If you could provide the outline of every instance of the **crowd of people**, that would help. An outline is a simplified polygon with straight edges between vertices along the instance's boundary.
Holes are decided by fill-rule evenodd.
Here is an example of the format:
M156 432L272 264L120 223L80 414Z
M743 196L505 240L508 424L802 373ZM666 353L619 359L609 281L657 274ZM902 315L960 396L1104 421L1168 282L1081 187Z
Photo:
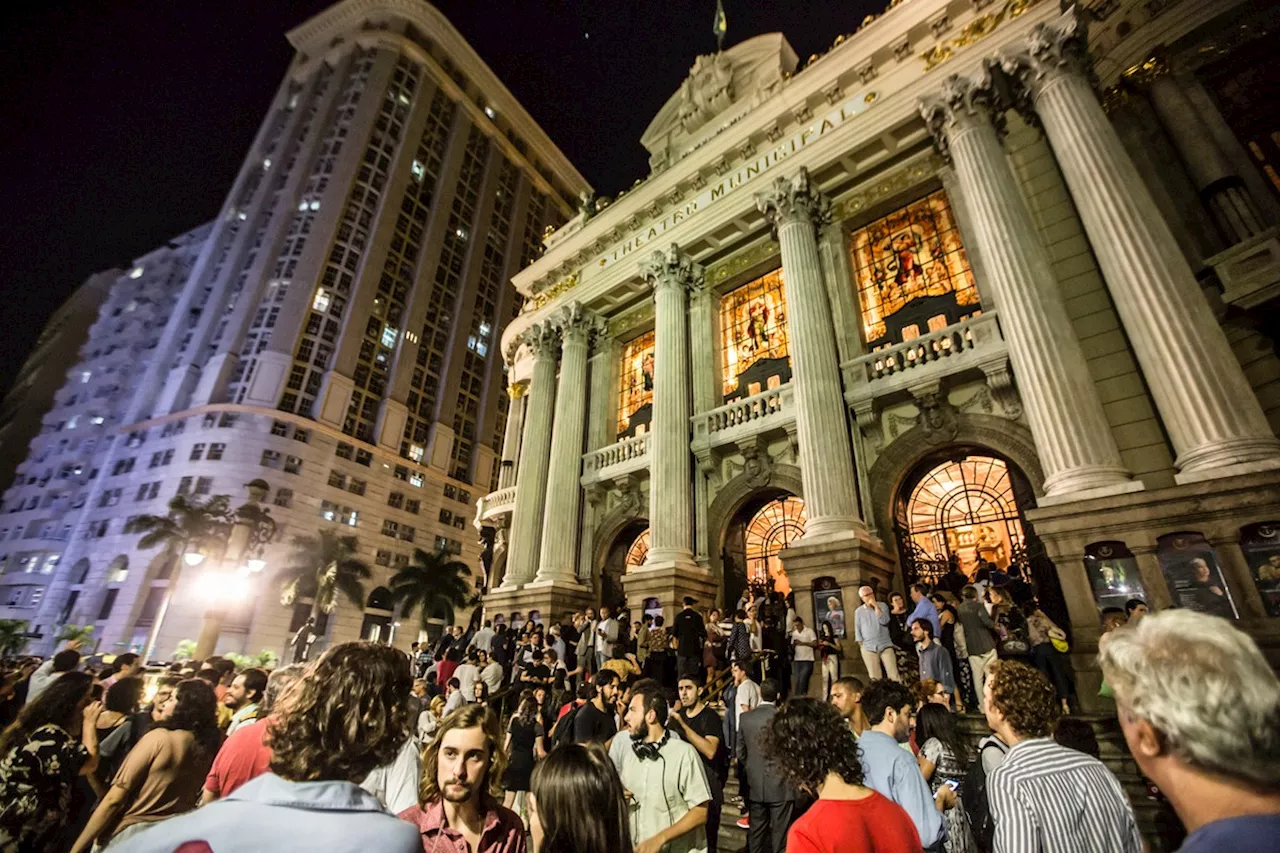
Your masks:
M964 660L940 655L941 613L926 590L913 589L918 681L907 684L896 643L880 646L903 602L880 602L866 589L852 621L871 679L816 668L824 639L777 602L747 602L725 629L687 603L668 628L656 617L626 627L608 608L577 613L548 628L455 630L411 655L369 641L334 645L316 661L263 671L218 658L147 672L134 654L96 670L69 647L43 662L11 661L0 683L0 851L151 853L268 850L500 853L699 853L721 849L722 812L737 809L751 853L861 853L868 851L1136 853L1145 849L1130 798L1101 759L1090 726L1065 718L1060 685L1029 656L1004 656L998 647L962 646ZM1144 610L1119 625L1112 614L1099 659L1126 741L1139 768L1166 796L1188 832L1183 852L1276 850L1280 822L1280 683L1252 639L1221 618L1177 610L1147 615ZM776 626L780 616L792 624L785 666L751 638L753 617ZM970 587L962 591L954 624L1000 622ZM974 743L957 715L960 701L984 715L990 733ZM977 697L956 695L961 665L976 679ZM720 659L733 675L723 690L714 679ZM805 683L821 671L822 691ZM739 796L726 796L735 771Z

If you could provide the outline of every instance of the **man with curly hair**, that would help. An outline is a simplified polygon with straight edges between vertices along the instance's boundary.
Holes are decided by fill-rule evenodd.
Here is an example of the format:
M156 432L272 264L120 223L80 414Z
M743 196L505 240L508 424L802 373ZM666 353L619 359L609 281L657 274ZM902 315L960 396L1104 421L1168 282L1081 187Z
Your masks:
M894 851L917 853L922 850L915 825L902 807L865 784L856 737L836 708L811 698L794 698L774 714L764 737L764 752L786 781L818 800L792 824L784 845L787 853Z
M1218 618L1186 609L1173 609L1129 621L1129 627L1115 631L1099 657L1104 675L1114 690L1120 724L1131 753L1144 774L1164 792L1189 834L1180 851L1184 853L1219 851L1258 851L1273 849L1280 834L1280 682L1253 638Z
M1056 743L1051 737L1061 708L1052 685L1040 672L1021 662L999 661L989 674L984 687L984 708L989 726L1010 749L1003 763L989 774L987 788L990 811L995 823L994 853L1033 851L1037 853L1142 853L1143 844L1130 803L1118 781L1098 759Z
M398 817L418 828L423 851L471 850L477 853L526 853L524 824L517 814L500 804L502 775L507 760L502 748L499 721L486 704L468 704L445 718L434 739L424 750L418 804L400 812Z
M402 651L371 642L348 642L330 648L281 698L281 715L270 719L266 741L272 750L271 771L249 781L230 794L191 813L166 820L118 845L120 853L169 853L186 845L226 852L305 850L309 853L366 853L373 850L395 853L417 853L423 848L415 828L386 813L377 798L357 785L374 768L391 761L412 731L407 702L412 684L409 660Z

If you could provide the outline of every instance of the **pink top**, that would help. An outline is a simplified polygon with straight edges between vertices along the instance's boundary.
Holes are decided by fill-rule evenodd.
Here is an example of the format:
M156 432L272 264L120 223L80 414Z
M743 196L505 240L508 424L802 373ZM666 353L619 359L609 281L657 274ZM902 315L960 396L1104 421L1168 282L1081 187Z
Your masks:
M461 833L445 824L443 801L438 800L423 807L413 806L401 812L398 817L418 827L422 837L424 851L434 851L438 853L526 853L525 828L523 822L516 813L504 807L486 795L482 801L482 807L487 809L478 847L472 852Z

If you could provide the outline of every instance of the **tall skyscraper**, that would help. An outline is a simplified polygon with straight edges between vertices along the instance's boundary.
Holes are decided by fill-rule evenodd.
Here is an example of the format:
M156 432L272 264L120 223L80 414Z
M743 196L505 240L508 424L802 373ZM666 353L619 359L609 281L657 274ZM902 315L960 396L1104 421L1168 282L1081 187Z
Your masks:
M469 527L473 499L496 486L507 399L497 337L521 307L508 279L539 253L544 229L566 221L586 183L445 17L421 0L347 0L288 33L296 54L219 214L211 224L151 357L123 409L114 440L90 482L56 573L32 620L45 638L62 622L97 623L103 650L143 647L155 632L157 654L169 655L179 639L195 637L208 602L191 593L191 572L168 594L175 560L157 551L140 552L124 527L130 515L161 512L173 495L245 497L244 484L260 478L271 488L265 501L280 529L247 601L227 605L220 650L280 648L311 607L305 600L283 609L271 576L289 560L291 538L329 525L360 540L361 557L377 568L362 606L343 600L326 631L334 639L390 635L401 616L389 606L386 577L418 548L452 552L479 571L479 548ZM399 638L417 637L415 613Z

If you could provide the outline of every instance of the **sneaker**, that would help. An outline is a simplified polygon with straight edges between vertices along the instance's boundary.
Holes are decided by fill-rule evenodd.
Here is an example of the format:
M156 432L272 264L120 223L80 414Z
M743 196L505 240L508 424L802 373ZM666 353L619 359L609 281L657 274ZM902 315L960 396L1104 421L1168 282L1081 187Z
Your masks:
M745 830L749 829L749 816L743 816L736 822L736 826L741 829Z

